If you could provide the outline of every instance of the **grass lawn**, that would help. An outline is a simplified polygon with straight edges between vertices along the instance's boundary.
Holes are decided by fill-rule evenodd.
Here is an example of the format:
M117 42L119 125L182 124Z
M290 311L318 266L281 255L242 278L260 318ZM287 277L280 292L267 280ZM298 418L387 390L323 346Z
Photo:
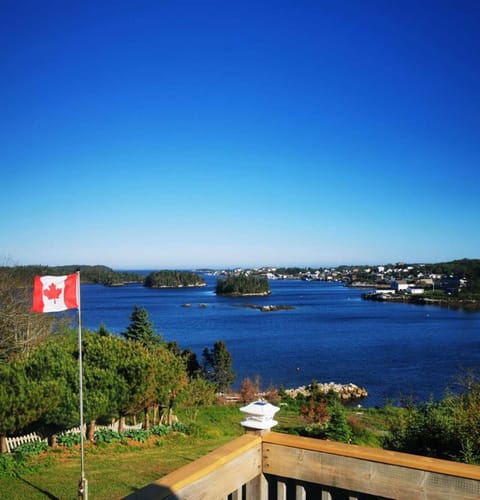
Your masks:
M107 500L121 498L178 468L183 465L192 461L244 433L244 429L240 425L243 416L237 407L219 406L201 407L194 424L190 423L191 435L172 433L164 437L151 436L147 442L143 444L131 441L126 444L106 444L99 446L87 442L85 449L85 469L89 490L89 495L92 500ZM29 459L28 467L19 470L15 476L0 476L0 498L17 499L75 499L80 475L80 455L78 448L73 449L59 448ZM391 412L398 409L388 408L381 410L374 409L358 411L351 408L348 412L354 432L353 443L380 447L380 437ZM297 404L283 405L275 417L279 423L276 431L294 433L306 423L299 415ZM191 415L185 414L179 409L178 416L181 422L191 422Z
M88 482L89 496L92 500L118 499L125 496L187 463L192 461L240 435L244 432L240 425L241 415L237 408L218 407L202 409L193 430L193 435L171 434L165 437L152 437L144 444L130 442L126 445L112 444L100 447L87 443L85 447L85 471ZM73 450L61 448L36 457L32 457L29 468L12 477L0 476L0 498L17 499L75 499L80 475L80 454L77 448Z

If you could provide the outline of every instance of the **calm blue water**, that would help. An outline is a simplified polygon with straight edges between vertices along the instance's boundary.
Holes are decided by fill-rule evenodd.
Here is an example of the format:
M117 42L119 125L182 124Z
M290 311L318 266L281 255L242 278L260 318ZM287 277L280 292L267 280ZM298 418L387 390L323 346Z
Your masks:
M205 276L208 286L203 288L170 290L147 289L138 284L119 287L105 287L97 285L81 285L82 327L96 330L102 320L111 332L118 333L126 329L133 305L145 307L157 331L168 341L175 340L183 348L190 347L200 358L203 347L211 347L216 340L224 340L231 354L238 384L245 376L260 376L262 387L282 385L286 388L307 384L313 379L322 382L354 383L365 387L370 394L364 406L382 405L386 400L412 395L422 400L441 396L447 386L453 387L457 375L465 368L480 368L480 313L469 313L436 307L372 302L361 300L362 291L344 287L340 284L291 280L269 282L272 293L269 297L241 298L222 298L214 295L215 277ZM239 307L241 303L260 305L272 304L293 305L296 309L266 313ZM206 304L207 308L200 308L198 304ZM190 302L191 307L181 307Z

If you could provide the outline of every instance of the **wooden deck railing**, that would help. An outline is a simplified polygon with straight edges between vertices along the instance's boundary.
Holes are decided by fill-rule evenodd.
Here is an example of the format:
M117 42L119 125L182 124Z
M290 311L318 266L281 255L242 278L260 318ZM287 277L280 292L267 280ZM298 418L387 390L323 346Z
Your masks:
M366 499L370 498L423 499L480 499L480 467L383 450L299 437L271 432L261 437L248 434L234 440L220 448L164 477L131 495L129 499L209 500L226 499L230 500L311 499Z
M239 500L243 498L262 498L260 489L262 474L262 441L261 437L245 434L195 461L182 467L129 496L129 500L138 499L183 499L198 500L223 499L230 495L235 500Z

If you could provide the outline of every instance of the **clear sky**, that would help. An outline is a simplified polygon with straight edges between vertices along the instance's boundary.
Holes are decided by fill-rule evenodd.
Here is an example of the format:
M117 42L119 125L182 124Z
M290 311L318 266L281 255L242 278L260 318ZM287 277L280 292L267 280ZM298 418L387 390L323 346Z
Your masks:
M0 0L0 257L6 264L104 264L118 269L293 265L380 264L390 262L431 262L480 257L480 6L479 0L195 0L108 1Z

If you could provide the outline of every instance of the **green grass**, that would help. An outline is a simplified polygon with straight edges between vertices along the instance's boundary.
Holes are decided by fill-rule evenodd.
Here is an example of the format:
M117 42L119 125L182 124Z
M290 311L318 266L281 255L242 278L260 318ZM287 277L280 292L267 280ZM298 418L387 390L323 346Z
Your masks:
M188 419L189 413L177 410L178 419L188 427L189 435L171 432L164 436L152 436L144 443L129 441L97 444L86 443L85 454L85 469L89 487L89 495L92 500L109 500L123 497L178 468L202 456L245 432L239 424L243 417L237 407L221 406L201 407L195 422ZM28 456L24 467L19 469L16 476L0 476L0 498L17 499L75 499L80 475L80 456L78 445L49 451L38 456ZM379 447L381 438L386 431L388 419L400 410L387 405L381 409L348 409L354 436L353 443ZM279 424L274 430L280 432L294 433L306 423L298 413L298 403L283 404L275 417Z
M85 469L90 498L96 500L107 500L120 498L213 450L245 432L239 423L243 417L236 407L207 407L201 409L195 423L187 422L193 430L193 435L173 433L163 437L153 436L144 443L134 443L130 441L126 444L115 443L98 447L89 443L85 445ZM64 448L57 450L51 450L44 454L34 457L30 457L26 468L13 477L0 476L0 497L14 500L19 499L75 499L80 475L80 454L77 446L71 450ZM177 413L182 421L181 410Z

